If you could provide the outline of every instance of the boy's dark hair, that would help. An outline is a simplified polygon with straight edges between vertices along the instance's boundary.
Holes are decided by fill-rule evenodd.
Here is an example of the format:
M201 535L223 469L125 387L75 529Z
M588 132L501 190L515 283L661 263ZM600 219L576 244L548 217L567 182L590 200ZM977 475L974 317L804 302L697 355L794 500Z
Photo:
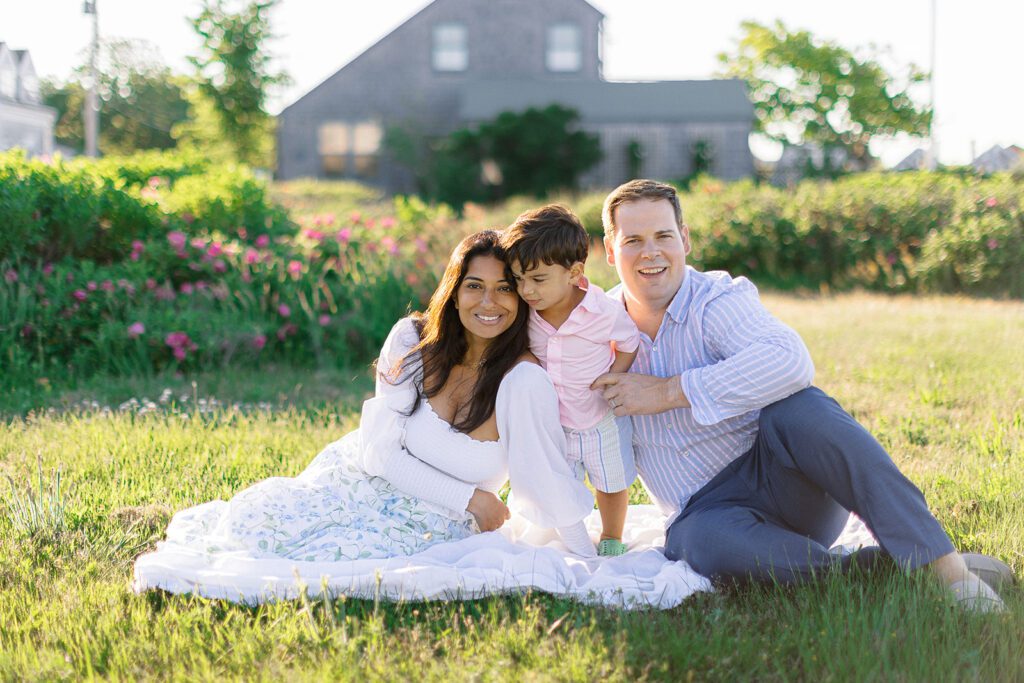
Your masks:
M578 217L570 210L562 206L552 204L521 214L502 234L501 245L507 252L510 263L518 262L523 271L531 269L542 263L549 265L560 265L568 269L576 262L586 262L589 248L589 237Z

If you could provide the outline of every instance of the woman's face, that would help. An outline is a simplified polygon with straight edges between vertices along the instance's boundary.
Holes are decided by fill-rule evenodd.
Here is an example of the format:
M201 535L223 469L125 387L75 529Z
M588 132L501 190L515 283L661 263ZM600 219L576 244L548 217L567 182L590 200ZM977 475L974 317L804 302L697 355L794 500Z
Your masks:
M520 302L513 283L506 279L505 264L496 257L489 255L482 255L471 258L466 273L455 294L455 303L459 316L468 336L486 341L496 338L510 328L515 320Z

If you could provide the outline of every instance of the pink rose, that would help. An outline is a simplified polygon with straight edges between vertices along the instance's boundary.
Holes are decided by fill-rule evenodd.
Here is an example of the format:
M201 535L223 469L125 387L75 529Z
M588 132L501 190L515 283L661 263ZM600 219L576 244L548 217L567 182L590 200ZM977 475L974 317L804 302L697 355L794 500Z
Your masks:
M53 263L46 263L42 269L42 273L47 276L53 273L54 267Z
M303 266L301 262L296 260L293 260L288 263L287 268L288 273L294 277L300 276Z
M173 348L172 352L175 358L179 361L183 361L186 357L186 350L182 347L178 346Z
M227 271L227 266L225 262L221 259L217 259L213 264L213 268L215 272L219 273L223 273Z
M346 244L351 240L352 230L349 228L342 228L337 233L336 238L339 243Z
M296 333L298 328L293 323L288 323L278 329L277 333L276 333L279 340L284 341L287 337L292 335Z
M181 284L179 290L181 294L188 295L192 294L194 290L194 286L190 283L186 282L186 283Z
M152 278L147 278L145 282L145 286L147 290L154 290L157 286L157 282Z
M100 286L104 291L109 292L114 291L115 287L114 283L109 279L103 281Z
M255 241L256 247L260 248L264 248L268 246L270 242L269 236L264 234L257 237Z
M187 236L183 233L179 231L173 231L167 234L167 239L172 248L179 252L183 250L187 240Z
M318 319L320 326L326 326L330 324L331 320L331 316L326 314L321 314Z
M254 249L250 248L245 251L244 257L244 262L249 265L253 264L257 262L259 257L258 252Z
M212 258L215 258L219 256L223 253L223 247L218 243L212 243L207 249L207 255Z
M265 346L267 341L267 337L262 334L258 334L252 338L251 343L252 347L258 351L262 350Z
M994 197L989 197L986 201L985 203L988 208L993 208L997 206L998 204L998 200Z
M277 310L279 314L283 317L289 317L291 313L290 307L285 304L280 304Z
M993 238L989 238L986 244L989 250L994 250L998 248L999 244L998 240Z
M396 220L392 217L388 216L381 219L381 226L384 228L390 228L396 226Z
M128 336L133 339L138 337L145 333L145 325L141 322L136 322L128 326L127 331Z
M87 292L81 289L77 289L71 294L75 299L79 301L85 301L87 297Z
M393 255L397 254L399 250L398 245L395 239L390 236L386 236L381 239L381 244L389 253Z
M89 291L96 291L98 287L97 283L93 281L88 281L86 285L86 289Z

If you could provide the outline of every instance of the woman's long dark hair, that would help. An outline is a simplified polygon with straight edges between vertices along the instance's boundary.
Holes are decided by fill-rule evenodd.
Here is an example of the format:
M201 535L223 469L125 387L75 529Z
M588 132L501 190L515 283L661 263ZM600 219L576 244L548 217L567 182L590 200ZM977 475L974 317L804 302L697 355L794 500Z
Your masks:
M413 316L420 339L419 343L400 360L385 379L390 382L413 381L418 392L409 414L416 410L423 399L437 395L449 379L452 369L463 360L468 349L465 330L455 306L457 292L465 277L472 259L481 256L492 256L505 263L505 275L510 285L514 286L514 280L505 252L499 245L500 235L496 230L485 230L467 236L454 249L443 276L424 313ZM480 426L493 414L499 385L505 375L528 349L527 322L528 307L520 300L515 318L510 327L490 342L484 352L477 378L468 401L468 409L462 418L463 405L456 406L453 429L467 434Z

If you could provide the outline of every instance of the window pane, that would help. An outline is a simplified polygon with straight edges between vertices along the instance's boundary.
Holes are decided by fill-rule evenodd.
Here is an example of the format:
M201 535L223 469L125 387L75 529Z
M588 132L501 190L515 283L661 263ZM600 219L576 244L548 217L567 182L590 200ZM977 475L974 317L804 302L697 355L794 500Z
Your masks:
M355 155L354 162L355 172L357 176L364 178L370 178L375 176L377 172L378 157L375 155Z
M577 71L581 68L582 61L581 52L581 37L580 28L574 24L556 24L548 27L547 36L547 47L546 60L547 68L552 71L562 71L566 72Z
M383 131L378 123L370 121L357 124L354 129L354 152L358 155L366 155L375 154L379 151L383 135Z
M453 23L434 25L433 34L432 65L435 70L442 71L464 71L468 65L467 33L465 25Z
M321 155L343 155L348 153L350 146L349 142L350 128L348 124L337 122L330 122L321 125L318 131L318 150Z
M347 164L347 155L322 155L321 159L322 163L322 168L325 175L330 176L341 176L345 175Z

